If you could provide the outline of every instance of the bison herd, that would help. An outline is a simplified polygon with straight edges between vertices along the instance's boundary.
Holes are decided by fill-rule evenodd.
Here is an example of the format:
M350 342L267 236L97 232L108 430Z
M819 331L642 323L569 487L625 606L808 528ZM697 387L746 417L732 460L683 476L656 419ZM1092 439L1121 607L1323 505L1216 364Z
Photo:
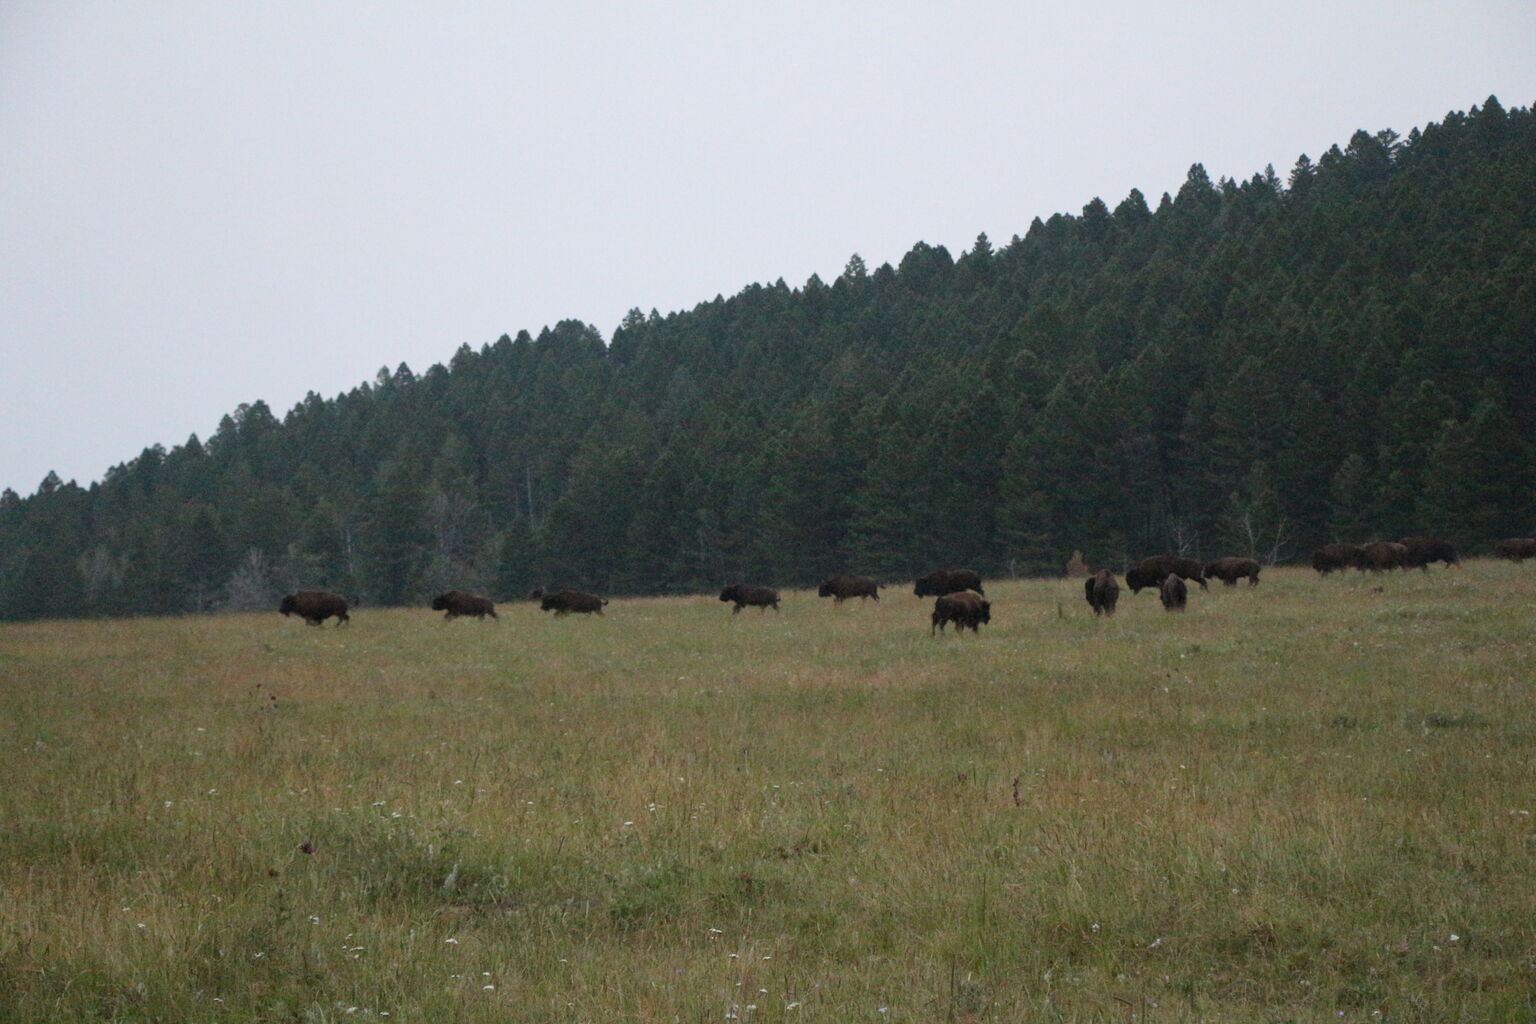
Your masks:
M1190 582L1205 590L1213 578L1232 588L1245 578L1251 588L1260 582L1261 564L1252 558L1227 557L1206 563L1176 555L1157 555L1146 558L1125 573L1125 583L1134 595L1143 589L1156 589L1163 607L1173 613L1186 608ZM1412 537L1397 541L1325 545L1314 553L1311 566L1323 576L1345 569L1376 572L1415 568L1427 570L1431 563L1461 564L1455 546L1440 537ZM935 598L929 633L942 632L952 622L959 633L992 621L981 575L966 568L933 571L915 579L914 595ZM284 616L297 615L310 625L321 626L327 618L335 618L338 626L349 622L349 601L341 595L323 590L301 590L283 597L278 610ZM567 588L547 593L540 587L527 596L558 617L573 613L601 615L608 601L594 594ZM433 598L429 607L449 620L465 616L498 618L492 599L455 588ZM879 600L880 584L871 577L839 573L821 582L817 596L830 597L839 605L852 598ZM779 610L780 594L775 588L735 583L723 588L718 600L733 604L732 615L746 607ZM1085 579L1085 599L1095 615L1113 616L1121 589L1112 571L1101 570ZM1510 538L1494 544L1494 555L1517 562L1536 557L1536 538Z

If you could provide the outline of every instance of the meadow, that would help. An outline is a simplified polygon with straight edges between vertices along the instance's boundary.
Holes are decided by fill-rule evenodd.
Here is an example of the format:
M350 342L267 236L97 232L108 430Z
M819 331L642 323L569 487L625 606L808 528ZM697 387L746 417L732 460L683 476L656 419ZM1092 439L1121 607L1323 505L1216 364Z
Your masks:
M892 586L881 601L833 605L809 592L786 592L782 612L730 611L712 596L613 601L603 617L550 618L528 603L501 605L501 621L447 620L425 609L357 610L349 627L319 629L269 614L3 625L0 637L0 1021L416 1022L1529 1021L1536 1017L1536 568L1472 561L1462 568L1379 575L1271 568L1259 587L1192 589L1187 614L1165 614L1153 592L1122 593L1119 615L1095 620L1076 581L991 582L993 621L978 634L929 636L931 601Z

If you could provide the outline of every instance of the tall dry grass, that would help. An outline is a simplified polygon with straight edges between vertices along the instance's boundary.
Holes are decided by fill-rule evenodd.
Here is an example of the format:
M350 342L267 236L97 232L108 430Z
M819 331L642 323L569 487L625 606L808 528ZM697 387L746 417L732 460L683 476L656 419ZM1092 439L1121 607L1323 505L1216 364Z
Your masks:
M1271 569L1259 588L1196 590L1182 617L1127 592L1115 619L1094 620L1077 581L992 584L995 620L978 635L929 637L930 603L896 587L878 605L787 593L782 612L732 614L712 598L615 601L603 617L552 620L529 605L505 605L501 622L447 621L425 610L359 610L349 628L318 630L272 615L4 626L0 639L0 1019L24 1021L722 1021L1532 1020L1536 977L1536 724L1532 696L1536 572L1475 562L1460 570L1342 578Z

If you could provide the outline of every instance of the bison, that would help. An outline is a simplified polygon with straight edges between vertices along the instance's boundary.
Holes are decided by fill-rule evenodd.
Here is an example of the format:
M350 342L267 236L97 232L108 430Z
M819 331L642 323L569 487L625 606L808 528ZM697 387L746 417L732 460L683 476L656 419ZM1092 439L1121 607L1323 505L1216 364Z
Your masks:
M1364 545L1362 549L1362 559L1357 567L1376 572L1404 567L1404 560L1407 554L1407 548L1398 542L1380 541Z
M1209 562L1205 567L1206 577L1220 579L1228 586L1235 586L1240 578L1248 578L1250 587L1258 584L1261 568L1260 563L1252 558L1228 557Z
M968 627L975 633L979 633L979 625L990 622L990 602L977 593L966 590L937 597L931 619L931 636L936 631L942 631L949 622L955 622L958 634Z
M1401 562L1403 568L1418 567L1427 572L1428 563L1438 561L1444 562L1447 566L1460 565L1459 557L1454 546L1444 539L1431 537L1412 537L1398 541L1406 550Z
M1497 542L1494 546L1494 554L1498 557L1521 563L1527 558L1536 558L1536 538L1510 538Z
M1140 564L1140 568L1159 573L1158 584L1169 574L1175 574L1186 580L1198 583L1202 589L1207 589L1207 581L1204 572L1204 567L1198 560L1172 555L1158 555L1145 558Z
M1320 575L1325 576L1334 571L1350 568L1363 568L1364 556L1362 547L1354 544L1333 543L1323 546L1314 553L1312 563L1313 567Z
M845 574L838 574L821 583L818 593L819 597L834 597L834 604L839 604L852 597L879 599L878 591L879 585L870 577Z
M487 614L494 619L498 618L493 601L485 597L456 589L439 595L433 599L430 606L433 611L445 611L445 620L450 620L460 616L473 616L482 621Z
M1085 580L1085 597L1096 615L1112 616L1115 612L1120 589L1113 574L1108 570L1102 570Z
M981 577L975 571L967 569L935 570L915 580L914 594L918 597L940 596L965 590L971 590L984 595Z
M1177 574L1170 573L1162 582L1159 589L1161 601L1166 611L1173 612L1181 612L1185 609L1187 601L1187 587L1183 579Z
M762 610L772 607L775 611L779 610L779 592L769 587L734 584L724 587L718 598L723 602L734 602L733 615L738 613L745 606L755 606Z
M1158 587L1167 574L1148 569L1144 569L1138 566L1127 571L1125 576L1127 585L1131 588L1133 595L1138 593L1141 589Z
M320 627L325 619L334 616L337 620L337 626L350 621L348 612L349 604L345 598L332 592L320 590L302 590L283 597L278 610L285 617L294 614L301 616L308 624Z
M607 605L608 601L592 594L569 589L563 589L542 597L540 608L544 611L554 611L557 618L570 613L593 614L601 615L603 606Z

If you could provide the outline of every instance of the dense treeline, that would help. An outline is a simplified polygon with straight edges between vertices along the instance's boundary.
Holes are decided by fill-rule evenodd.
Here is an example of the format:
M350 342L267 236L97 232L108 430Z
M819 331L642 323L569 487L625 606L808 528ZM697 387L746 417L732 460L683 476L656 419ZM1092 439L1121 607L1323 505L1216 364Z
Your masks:
M1113 208L1096 198L1078 216L1054 215L998 248L983 235L960 257L919 242L897 265L868 269L856 255L835 282L759 285L666 317L632 310L607 345L593 327L572 321L458 353L419 376L403 366L330 401L312 394L279 421L262 401L239 407L207 440L147 449L87 489L48 476L33 496L0 495L0 618L267 606L279 590L324 585L377 605L410 602L454 586L510 597L541 581L632 593L702 589L733 579L799 585L846 568L895 580L942 565L971 565L989 574L1058 571L1074 548L1097 564L1120 565L1155 550L1293 558L1326 541L1441 533L1471 550L1536 526L1536 118L1494 100L1408 134L1361 132L1289 172L1212 182L1200 165L1153 209L1137 190Z

